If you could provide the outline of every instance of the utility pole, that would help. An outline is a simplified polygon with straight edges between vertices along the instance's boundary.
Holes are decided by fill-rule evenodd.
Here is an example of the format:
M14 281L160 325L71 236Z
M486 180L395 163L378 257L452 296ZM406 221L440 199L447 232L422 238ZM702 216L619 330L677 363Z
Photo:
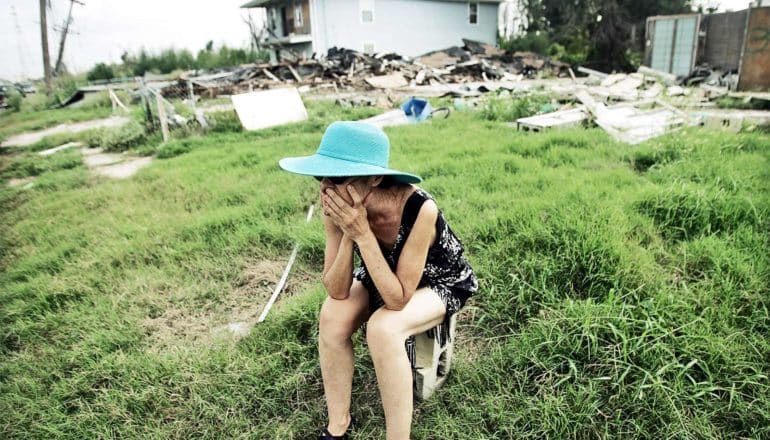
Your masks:
M48 39L46 13L47 0L39 0L40 10L41 38L42 42L43 60L47 95L50 95L53 90L51 70L50 60L48 48Z
M59 46L59 50L55 67L53 72L55 76L59 76L61 70L64 50L66 38L69 31L69 27L72 22L72 14L73 4L77 2L80 6L85 4L80 1L76 0L70 0L69 12L66 20L63 26L62 33Z

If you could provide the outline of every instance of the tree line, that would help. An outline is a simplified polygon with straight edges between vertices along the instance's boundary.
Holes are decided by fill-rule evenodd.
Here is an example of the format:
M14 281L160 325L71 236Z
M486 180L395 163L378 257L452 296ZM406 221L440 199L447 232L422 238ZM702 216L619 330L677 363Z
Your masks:
M135 55L125 51L122 55L120 64L109 65L105 63L98 63L88 72L87 77L88 81L101 80L109 80L117 77L136 76L142 76L147 72L159 74L166 74L179 69L213 69L249 63L265 61L268 57L267 52L257 50L253 48L233 48L223 45L215 50L213 41L209 41L204 48L198 51L195 55L188 49L178 49L168 48L155 53L150 52L143 48Z

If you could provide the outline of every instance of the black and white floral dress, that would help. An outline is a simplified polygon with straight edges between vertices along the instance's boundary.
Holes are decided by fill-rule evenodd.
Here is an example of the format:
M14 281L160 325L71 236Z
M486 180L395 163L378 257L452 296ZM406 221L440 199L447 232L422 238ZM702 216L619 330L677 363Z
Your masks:
M418 288L428 286L439 295L446 308L446 313L444 321L427 332L429 336L437 339L442 348L449 340L449 319L463 307L467 299L478 290L478 283L473 270L464 256L464 247L444 219L440 210L436 223L436 239L428 253L424 270ZM394 245L390 249L380 246L384 256L391 270L395 272L401 252L424 202L433 198L430 194L417 187L409 197L404 207L400 226ZM354 244L354 250L362 264L354 272L354 278L360 281L369 293L369 308L372 313L385 305L362 259L358 246ZM406 350L413 369L415 366L415 339L412 335L406 342Z

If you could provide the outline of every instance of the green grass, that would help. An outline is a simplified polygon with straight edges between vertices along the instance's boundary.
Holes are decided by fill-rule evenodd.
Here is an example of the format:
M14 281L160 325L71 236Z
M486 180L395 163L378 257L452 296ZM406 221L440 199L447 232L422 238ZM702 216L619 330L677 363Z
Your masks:
M633 147L615 143L599 129L526 134L473 113L457 112L448 119L389 129L392 167L420 174L467 250L482 285L461 318L450 380L430 400L416 405L412 438L500 439L515 438L770 438L770 286L770 144L766 134L686 130ZM234 132L224 128L205 137L189 137L163 146L155 163L127 181L96 180L82 167L49 166L41 171L32 190L0 189L0 434L5 438L52 438L137 437L148 438L309 438L324 422L325 410L316 347L318 310L325 294L319 281L324 236L318 216L306 227L304 214L317 195L316 181L282 172L276 164L281 157L313 153L328 122L369 116L375 109L342 110L327 102L309 103L310 121L256 132ZM303 244L287 293L253 333L235 344L212 337L208 329L229 321L241 309L260 308L273 285L253 273L262 263L283 266L296 239ZM384 423L372 365L358 333L352 409L361 423L357 438L384 438Z

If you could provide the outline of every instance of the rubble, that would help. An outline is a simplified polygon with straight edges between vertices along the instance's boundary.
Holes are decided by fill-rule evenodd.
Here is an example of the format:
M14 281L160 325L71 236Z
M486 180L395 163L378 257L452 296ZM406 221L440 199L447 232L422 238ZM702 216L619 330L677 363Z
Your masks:
M571 127L591 121L603 129L618 141L630 144L636 144L683 127L693 125L704 125L738 131L746 124L763 125L770 123L770 111L697 110L706 107L717 107L713 100L724 97L741 98L745 100L758 99L770 100L770 93L729 92L727 88L709 84L725 77L721 73L698 83L698 87L687 87L685 78L677 80L670 75L643 66L634 74L607 74L584 68L578 68L579 72L589 75L590 79L580 84L550 86L545 92L562 101L579 102L577 106L567 105L556 111L517 119L516 126L519 130L538 131Z
M529 52L508 52L490 45L465 39L462 47L453 47L428 53L410 60L397 54L366 54L348 49L333 47L323 56L308 60L286 61L276 64L258 64L244 65L231 70L198 75L192 72L160 87L163 96L180 96L188 92L188 82L192 84L194 94L210 98L281 86L299 86L320 87L332 84L335 90L350 88L361 90L402 88L412 86L489 81L516 81L541 75L548 76L569 77L569 65Z

